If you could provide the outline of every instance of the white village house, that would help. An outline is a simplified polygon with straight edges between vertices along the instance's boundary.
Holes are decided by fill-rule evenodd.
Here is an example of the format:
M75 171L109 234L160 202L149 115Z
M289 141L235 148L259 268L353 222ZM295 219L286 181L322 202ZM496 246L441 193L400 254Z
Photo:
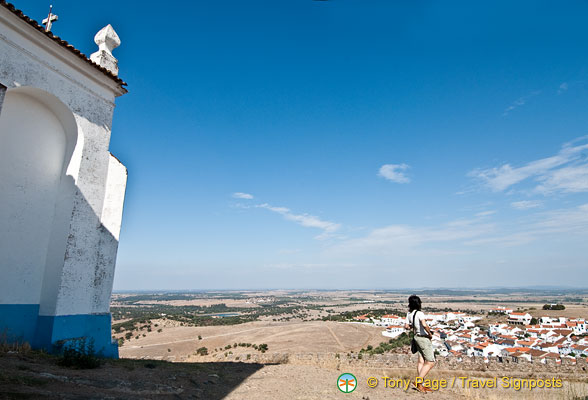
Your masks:
M528 325L531 323L532 317L529 313L525 313L513 312L509 314L508 322L509 324L518 325Z
M434 312L426 313L425 318L433 333L432 343L434 351L441 357L455 357L459 362L465 357L483 357L485 361L496 358L499 362L524 360L545 363L550 359L560 363L562 358L572 359L588 355L588 337L575 335L583 335L586 331L586 319L570 319L563 317L540 317L537 325L530 325L533 316L525 312L514 312L509 308L503 307L499 313L496 308L488 311L495 314L502 314L501 322L490 324L485 331L475 323L482 318L478 315L471 315L455 311L440 313ZM377 324L388 326L381 334L389 338L395 338L404 332L405 317L400 317L385 314ZM358 318L367 320L367 315Z
M115 98L126 93L125 84L118 76L118 66L111 51L121 43L110 24L94 37L99 48L89 59L69 44L54 35L5 1L0 0L0 227L0 329L10 341L27 341L35 348L57 351L73 339L83 338L92 343L96 351L108 357L118 357L117 345L111 339L110 302L127 175L126 168L108 151ZM48 24L57 18L49 15Z
M503 306L497 306L499 307L492 308L490 311L490 312L498 314L510 314L514 311L512 308L508 308Z
M389 314L391 315L384 315L381 317L381 321L384 326L403 326L406 322L406 318L393 315Z

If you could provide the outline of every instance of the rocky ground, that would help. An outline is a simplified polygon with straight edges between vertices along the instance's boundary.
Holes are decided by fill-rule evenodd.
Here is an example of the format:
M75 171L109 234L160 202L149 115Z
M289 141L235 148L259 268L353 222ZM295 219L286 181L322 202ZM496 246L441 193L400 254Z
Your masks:
M16 353L0 355L0 399L182 399L223 399L247 378L264 367L263 365L234 363L173 363L158 361L118 360L106 360L96 369L78 369L59 366L57 357L32 352L26 355Z
M401 373L382 369L357 369L353 371L341 371L309 365L242 363L238 362L176 363L148 360L104 360L97 369L78 369L60 366L58 357L35 352L9 352L0 354L0 399L151 399L262 400L291 399L301 400L320 399L351 399L374 400L396 398L475 399L492 399L519 398L539 400L544 399L588 399L588 380L583 378L572 382L566 381L562 389L540 390L471 389L465 389L458 385L429 394L421 394L412 389L387 388L382 382L381 376L411 378L410 370ZM337 379L343 372L353 373L358 379L357 390L348 394L341 393L336 387ZM451 379L457 372L436 371L431 377ZM367 386L367 379L373 376L379 378L379 385L373 389Z

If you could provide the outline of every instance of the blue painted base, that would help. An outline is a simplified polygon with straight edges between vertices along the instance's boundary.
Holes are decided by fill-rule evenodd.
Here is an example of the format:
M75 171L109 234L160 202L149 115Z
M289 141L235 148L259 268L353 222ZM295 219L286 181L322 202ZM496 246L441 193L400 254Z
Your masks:
M0 340L5 340L9 343L18 342L26 342L33 343L36 331L36 327L39 311L39 304L0 304Z
M76 345L76 341L84 340L87 347L90 343L97 354L107 358L118 358L118 344L112 341L111 334L111 314L93 314L58 316L38 316L39 305L0 305L0 333L4 333L8 342L27 341L36 349L43 349L52 353L60 353L67 346Z
M75 345L74 340L85 340L86 346L92 344L95 352L103 357L112 358L118 358L118 345L112 342L111 331L111 314L106 314L73 315L63 316L39 316L36 331L34 347L43 348L52 352L60 352L68 345Z

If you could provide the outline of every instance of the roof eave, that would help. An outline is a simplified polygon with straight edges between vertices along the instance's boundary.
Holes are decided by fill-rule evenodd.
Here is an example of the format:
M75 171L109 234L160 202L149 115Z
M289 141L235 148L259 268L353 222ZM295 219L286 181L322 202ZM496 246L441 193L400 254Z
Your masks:
M72 45L50 32L46 32L44 28L35 21L27 16L20 10L16 9L15 6L3 0L0 0L0 6L12 15L27 26L34 29L26 29L25 34L30 32L31 39L44 38L40 40L44 43L46 48L66 62L102 84L107 86L115 93L115 97L121 96L129 91L124 87L128 84L105 68L95 63ZM14 27L19 27L15 23Z

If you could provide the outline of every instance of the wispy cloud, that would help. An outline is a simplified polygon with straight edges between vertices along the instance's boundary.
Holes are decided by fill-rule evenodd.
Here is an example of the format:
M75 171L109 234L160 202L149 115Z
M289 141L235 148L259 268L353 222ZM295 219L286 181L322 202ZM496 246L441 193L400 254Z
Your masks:
M305 214L295 214L291 212L291 210L285 207L276 207L265 203L254 206L258 208L263 208L281 215L287 220L295 222L300 225L305 227L321 229L324 232L314 238L318 239L326 239L330 237L341 228L341 224L323 220L318 217L304 213Z
M562 82L558 87L557 94L560 95L570 90L570 91L579 86L585 87L586 81L584 80L573 80L575 81L570 81Z
M437 225L421 227L408 225L391 225L375 229L364 236L345 240L331 246L327 250L328 255L336 255L346 260L352 260L354 256L361 260L389 260L400 259L406 261L415 258L437 256L451 256L471 254L480 251L487 251L494 247L510 247L524 245L544 238L560 238L564 234L571 234L576 238L588 236L588 203L579 206L565 209L534 213L511 221L491 222L484 215L469 219L460 219Z
M515 209L522 210L537 208L541 207L543 204L543 202L536 200L525 200L521 201L511 202L511 207Z
M408 165L403 163L404 164L386 164L382 166L379 170L378 175L386 179L396 183L409 183L411 179L406 176L404 171L410 168Z
M475 169L467 175L478 180L493 191L500 192L505 190L528 179L532 178L539 183L533 191L537 193L548 194L556 191L567 192L581 192L588 191L588 158L585 153L588 149L588 137L583 137L563 145L561 150L554 156L532 161L520 167L514 167L508 163L498 167L483 169Z
M583 235L588 234L588 203L573 208L563 209L546 212L541 214L541 218L532 225L532 232L538 234L548 234L557 233L555 234L568 233L581 234Z
M349 253L354 253L376 255L405 255L431 244L467 240L495 231L495 225L483 221L483 217L469 219L458 219L439 226L419 227L407 225L392 225L372 230L367 236L346 240L331 248L331 251L344 254ZM464 249L452 250L458 252Z
M539 89L538 91L534 91L525 96L523 96L514 101L511 105L506 108L503 113L503 116L507 116L511 111L515 110L515 109L524 105L528 102L528 100L540 94L541 92Z
M486 217L494 214L498 211L492 210L489 210L485 211L479 212L475 214L478 217Z
M236 192L232 194L233 199L234 198L241 199L249 199L249 200L254 198L254 196L250 194L241 192Z
M539 178L541 184L536 187L535 191L542 194L550 194L554 192L574 193L581 192L588 192L588 164L584 164L582 165L578 165L566 167L551 171Z
M473 246L480 245L492 245L515 246L529 243L543 237L548 237L554 235L560 238L562 234L572 234L575 236L584 236L588 235L588 204L583 204L572 208L555 210L534 214L530 218L517 221L515 229L507 233L505 228L493 235L473 239L465 242L464 244Z
M505 233L499 234L492 236L486 236L477 238L470 240L464 242L463 245L470 246L491 246L491 245L503 247L511 247L518 246L530 243L534 240L534 236L528 232L517 232L515 233Z

